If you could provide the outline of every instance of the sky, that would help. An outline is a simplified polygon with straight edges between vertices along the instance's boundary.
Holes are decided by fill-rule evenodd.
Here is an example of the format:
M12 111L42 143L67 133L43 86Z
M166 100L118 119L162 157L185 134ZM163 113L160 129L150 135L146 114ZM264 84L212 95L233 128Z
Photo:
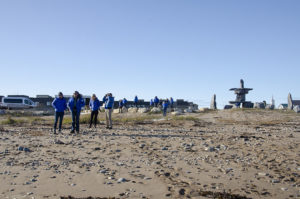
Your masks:
M245 82L245 87L253 88L246 99L254 102L269 101L273 95L277 105L287 102L287 93L291 92L294 98L300 99L300 0L263 0L205 0L100 0L0 0L0 95L17 94L25 94L31 96L42 94L56 95L60 90L65 94L71 94L76 90L85 95L97 94L100 98L109 91L118 99L125 97L131 101L136 94L141 99L149 100L155 96L163 98L185 99L197 103L201 106L209 106L211 98L216 93L219 108L236 98L230 88L238 87L241 77Z

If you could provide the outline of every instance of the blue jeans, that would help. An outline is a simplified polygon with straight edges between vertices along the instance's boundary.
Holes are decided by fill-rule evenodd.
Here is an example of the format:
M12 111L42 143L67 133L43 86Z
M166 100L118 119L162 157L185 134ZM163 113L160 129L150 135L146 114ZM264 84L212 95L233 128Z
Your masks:
M59 119L59 130L63 129L62 128L62 123L64 115L64 112L55 112L55 117L54 128L56 131L58 121Z
M167 112L167 108L164 108L163 111L163 116L166 116Z
M79 132L79 127L80 115L80 111L72 111L72 131L77 130L75 131Z

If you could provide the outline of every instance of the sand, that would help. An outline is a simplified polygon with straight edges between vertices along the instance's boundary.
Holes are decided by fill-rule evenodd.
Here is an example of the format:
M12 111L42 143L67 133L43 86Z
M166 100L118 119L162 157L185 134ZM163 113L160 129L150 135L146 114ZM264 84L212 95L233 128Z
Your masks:
M161 118L153 120L117 122L112 130L106 130L103 123L96 128L89 129L86 125L82 125L81 134L75 136L69 135L69 129L63 130L62 134L56 135L51 134L51 124L52 117L45 117L50 123L38 124L0 125L0 198L57 198L69 196L76 198L96 197L103 198L240 198L300 198L300 115L290 112L251 110L226 110L203 113L194 113L176 117ZM28 148L30 152L17 150L20 146ZM141 117L146 114L135 113L133 117ZM128 117L129 113L117 117Z

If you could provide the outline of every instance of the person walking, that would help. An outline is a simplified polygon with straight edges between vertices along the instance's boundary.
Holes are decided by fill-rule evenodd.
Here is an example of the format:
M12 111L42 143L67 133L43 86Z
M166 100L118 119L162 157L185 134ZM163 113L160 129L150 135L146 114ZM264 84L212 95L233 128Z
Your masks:
M89 125L90 129L92 127L92 123L94 123L94 127L96 128L97 124L97 119L99 111L98 111L100 107L100 102L96 96L97 95L93 94L91 99L90 100L89 106L91 111L90 126Z
M52 105L55 110L55 117L54 128L54 132L52 133L56 134L57 124L59 120L59 133L61 133L62 127L62 123L64 115L64 112L67 108L67 103L65 98L64 97L62 92L59 92L58 94L58 98L57 96L52 103Z
M103 102L105 103L105 107L106 123L106 128L108 129L112 129L112 117L111 119L114 103L114 96L113 98L112 93L110 93L106 94L103 98Z
M119 102L119 113L122 113L123 104L123 100L120 99Z
M159 103L159 100L157 96L155 96L154 101L154 106L157 107L158 107Z
M135 96L134 101L134 106L137 107L138 105L138 98L139 97Z
M69 99L68 104L69 109L72 115L72 128L70 133L75 133L75 129L78 134L79 132L79 126L80 116L81 110L85 105L84 99L83 99L81 94L77 91L75 91L72 97Z
M167 101L165 101L162 103L163 111L163 116L166 116L167 115L167 111L169 104Z

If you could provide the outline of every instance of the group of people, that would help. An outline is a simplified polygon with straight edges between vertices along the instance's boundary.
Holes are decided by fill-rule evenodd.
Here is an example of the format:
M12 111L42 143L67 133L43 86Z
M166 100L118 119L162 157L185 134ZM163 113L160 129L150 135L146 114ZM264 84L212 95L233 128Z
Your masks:
M79 133L80 121L80 114L83 107L85 107L85 102L81 94L77 91L75 91L72 97L67 102L63 95L62 91L58 93L58 97L53 100L52 105L55 109L54 134L58 133L57 132L57 124L59 123L58 127L58 131L61 132L62 128L62 124L65 110L69 109L71 113L72 117L72 123L71 134ZM106 128L108 129L112 129L112 113L114 102L114 98L110 92L103 97L103 103L105 104ZM98 114L101 104L99 100L95 94L93 94L90 100L89 106L91 110L90 126L91 128L93 123L96 128Z
M55 98L52 104L55 110L54 133L55 135L57 132L57 123L58 125L58 131L61 132L64 115L65 110L69 109L71 113L72 117L72 123L71 134L79 133L80 118L80 114L83 107L85 107L85 102L81 94L77 91L75 91L72 97L67 102L62 92L58 92L58 97ZM107 129L112 129L112 114L114 106L114 98L111 93L107 93L102 100L103 101L105 110L106 126ZM93 124L96 129L98 115L101 104L100 100L99 100L95 94L93 94L90 100L89 105L91 112L90 123L89 127L92 127ZM169 106L173 109L174 101L172 97L162 102L163 115L166 116L167 110ZM119 113L123 113L122 112L123 107L127 108L127 102L128 102L126 98L122 99L124 100L119 100ZM155 98L150 100L150 107L158 107L160 102L160 101L156 95ZM134 106L137 107L139 101L137 96L135 96L134 101Z

